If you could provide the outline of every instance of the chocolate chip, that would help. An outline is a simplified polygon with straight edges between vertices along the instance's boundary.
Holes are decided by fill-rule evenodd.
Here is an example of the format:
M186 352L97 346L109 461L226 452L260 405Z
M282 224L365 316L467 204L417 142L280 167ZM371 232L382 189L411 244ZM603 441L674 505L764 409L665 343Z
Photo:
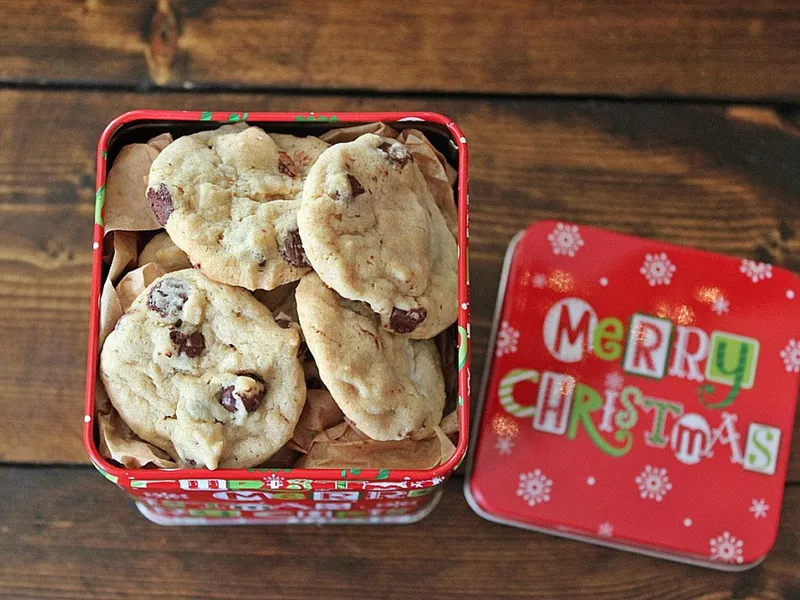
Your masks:
M284 259L290 264L296 267L301 268L309 267L310 265L307 259L298 230L295 229L288 232L284 238L281 249L281 253Z
M402 168L410 162L413 162L413 156L403 144L390 144L387 142L383 142L377 147L387 154L388 160L394 164L397 168Z
M178 278L164 278L151 288L148 294L147 307L156 312L163 317L171 317L179 315L185 303L188 299L190 291L188 284Z
M401 309L394 307L391 314L389 321L390 328L397 333L409 333L415 330L419 324L423 322L427 316L427 312L425 308L421 307L407 310Z
M224 408L230 412L236 412L236 400L234 396L234 386L228 386L220 389L217 395L217 400Z
M297 171L294 163L292 159L288 154L284 152L280 152L278 156L278 168L279 172L283 174L293 178L297 176Z
M237 400L241 401L247 413L251 413L258 409L262 402L267 390L265 382L258 375L252 374L241 374L240 377L248 377L254 382L247 391L237 391L234 385L221 388L217 394L217 399L226 410L233 413L237 410Z
M203 334L198 331L188 335L185 334L179 330L174 328L170 330L170 339L178 349L179 354L181 353L191 358L196 358L205 350L205 342Z
M350 185L351 191L351 197L354 198L360 195L365 193L365 189L357 179L352 175L348 173L347 178Z
M181 350L185 355L191 358L194 358L200 355L205 349L205 342L204 337L201 332L198 331L191 334L187 339Z
M168 187L162 182L158 188L148 188L147 195L152 210L158 221L162 226L166 224L169 217L173 211L173 200Z

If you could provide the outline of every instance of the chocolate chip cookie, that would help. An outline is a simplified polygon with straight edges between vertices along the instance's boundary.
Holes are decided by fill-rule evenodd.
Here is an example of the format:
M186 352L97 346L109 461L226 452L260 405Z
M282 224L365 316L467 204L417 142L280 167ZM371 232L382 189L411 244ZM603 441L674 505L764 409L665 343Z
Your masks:
M214 280L251 289L271 289L300 278L309 268L298 232L296 216L304 180L314 162L328 145L317 138L267 134L260 128L238 123L176 139L159 154L150 169L147 196L153 211L176 245L186 252L193 264Z
M184 466L239 468L252 467L265 461L290 439L304 404L306 392L303 369L297 355L300 338L299 330L279 327L268 310L245 291L211 281L196 269L186 269L161 276L139 295L106 340L100 359L100 376L110 398L122 418L139 437L167 451Z
M382 327L378 316L364 303L345 299L326 286L316 274L310 273L302 278L296 290L297 310L307 345L316 362L320 378L348 419L361 431L375 440L421 439L429 435L442 418L445 396L444 384L438 352L433 340L416 340L390 333Z
M325 150L310 170L303 190L301 206L297 216L300 236L308 261L324 282L345 298L367 302L380 316L385 330L419 339L432 338L457 319L457 244L421 173L405 145L392 139L366 134L351 142L335 145Z

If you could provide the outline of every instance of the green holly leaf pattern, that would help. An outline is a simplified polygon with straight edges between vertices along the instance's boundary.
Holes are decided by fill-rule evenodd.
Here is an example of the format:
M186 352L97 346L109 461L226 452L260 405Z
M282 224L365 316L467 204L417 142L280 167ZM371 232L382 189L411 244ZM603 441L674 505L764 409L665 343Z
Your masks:
M209 111L203 111L201 114L200 120L203 121L210 121L212 120L213 112Z
M98 467L94 465L97 471L102 475L108 480L115 484L119 483L118 482L118 477L111 475Z
M334 115L311 115L307 116L301 115L297 115L294 119L295 122L330 122L328 123L338 122L339 120L338 116Z
M380 469L378 473L375 478L378 480L383 480L388 478L390 474L390 469Z
M95 223L101 226L104 226L102 215L105 199L105 184L102 184L96 193L95 208Z
M465 366L467 358L467 352L468 338L466 329L462 326L458 326L458 369L461 370Z

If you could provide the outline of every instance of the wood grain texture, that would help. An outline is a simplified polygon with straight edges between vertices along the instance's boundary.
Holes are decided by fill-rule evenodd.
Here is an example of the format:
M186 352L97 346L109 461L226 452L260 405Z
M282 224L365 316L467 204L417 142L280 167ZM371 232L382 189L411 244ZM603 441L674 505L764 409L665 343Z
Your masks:
M0 597L13 599L180 598L228 599L249 598L373 597L390 598L495 598L506 597L591 599L634 598L668 599L795 598L800 594L800 487L788 487L776 546L763 563L751 570L734 575L681 565L489 523L471 512L462 494L460 479L447 482L441 505L423 522L406 526L360 526L162 527L146 522L122 492L89 468L24 468L0 467L0 489L4 489L0 518Z
M800 14L791 0L753 0L745 5L735 0L631 2L584 0L526 2L522 0L500 2L420 0L412 2L326 1L310 4L285 0L247 4L230 1L148 0L140 3L123 0L6 0L0 9L0 80L10 83L190 87L223 87L503 93L508 94L692 97L787 100L800 98Z
M251 95L156 94L55 91L4 91L0 93L0 116L5 124L0 151L0 387L0 461L86 462L80 440L90 267L89 262L94 193L94 147L105 124L122 111L142 107L217 110L300 110L423 109L448 113L460 123L470 141L471 251L474 360L473 383L480 380L505 246L514 234L532 221L547 218L563 219L718 252L769 261L797 271L800 267L800 137L773 112L760 108L737 108L649 103L522 100L429 100ZM800 444L795 443L788 478L800 482Z

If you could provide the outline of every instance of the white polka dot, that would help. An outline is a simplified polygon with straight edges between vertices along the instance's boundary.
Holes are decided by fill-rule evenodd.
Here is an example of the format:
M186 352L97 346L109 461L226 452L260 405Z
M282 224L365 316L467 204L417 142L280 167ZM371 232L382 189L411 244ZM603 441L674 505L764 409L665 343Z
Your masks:
M98 242L94 242L92 246L93 250L95 250L99 248L99 244Z
M91 421L91 416L89 415L85 415L84 420L87 423Z
M461 307L463 310L467 310L468 308L468 303L462 303Z
M790 289L786 291L786 297L789 299L794 299L795 297L795 291Z
M605 277L601 277L599 281L600 285L604 287L606 287L608 284L608 279Z
M685 518L683 521L684 526L687 527L691 527L692 525L692 519L690 518Z
M467 143L467 141L465 137L461 137L460 140L461 143Z
M596 481L595 477L591 476L589 476L586 481L587 485L592 486L594 486L596 482Z

